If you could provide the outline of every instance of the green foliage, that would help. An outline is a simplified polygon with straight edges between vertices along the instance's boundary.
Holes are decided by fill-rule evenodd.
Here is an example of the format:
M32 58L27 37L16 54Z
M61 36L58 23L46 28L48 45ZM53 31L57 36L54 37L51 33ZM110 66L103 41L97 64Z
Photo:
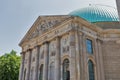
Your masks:
M9 53L7 53L1 56L0 57L0 80L18 80L19 72L20 65L21 57L17 55L16 51L13 50Z

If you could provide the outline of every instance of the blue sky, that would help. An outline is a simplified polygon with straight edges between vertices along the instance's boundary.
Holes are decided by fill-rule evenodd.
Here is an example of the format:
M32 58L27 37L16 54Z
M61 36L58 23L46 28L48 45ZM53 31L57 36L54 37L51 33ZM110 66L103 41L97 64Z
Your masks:
M99 4L108 5L113 7L117 7L116 6L115 0L0 0L0 55L4 54L5 53L9 52L13 49L19 53L20 53L21 49L18 45L20 41L23 37L34 22L38 16L43 15L65 15L72 11L89 5L90 4Z

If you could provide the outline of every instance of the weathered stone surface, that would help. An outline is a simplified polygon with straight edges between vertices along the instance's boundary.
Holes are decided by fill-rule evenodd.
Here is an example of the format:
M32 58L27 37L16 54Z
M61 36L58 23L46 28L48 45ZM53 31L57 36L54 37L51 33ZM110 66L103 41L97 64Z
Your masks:
M40 71L41 66L43 65L43 69L42 78L44 80L51 80L49 79L56 80L63 80L64 75L63 73L64 69L63 64L64 60L67 59L69 60L69 65L67 69L66 70L70 71L70 80L89 80L89 77L88 62L90 59L93 63L94 67L94 74L95 80L120 80L120 48L120 29L108 29L110 28L103 29L82 19L77 17L65 16L43 16L38 18L34 24L20 43L20 45L22 48L22 56L24 53L24 57L22 57L21 71L20 75L19 80L39 80L40 75L42 71ZM86 40L89 39L92 41L93 54L89 54L86 47L87 47ZM43 23L46 30L42 32L41 31L41 27L43 27Z

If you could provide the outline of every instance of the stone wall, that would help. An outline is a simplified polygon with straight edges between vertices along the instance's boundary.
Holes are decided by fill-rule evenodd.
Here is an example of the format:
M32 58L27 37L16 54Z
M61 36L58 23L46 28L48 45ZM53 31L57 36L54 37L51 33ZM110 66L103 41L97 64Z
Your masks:
M98 26L103 29L120 29L120 23L118 22L99 22L95 23L92 23Z
M120 80L120 44L117 44L116 41L104 41L102 44L102 48L103 58L104 68L105 76L105 80Z

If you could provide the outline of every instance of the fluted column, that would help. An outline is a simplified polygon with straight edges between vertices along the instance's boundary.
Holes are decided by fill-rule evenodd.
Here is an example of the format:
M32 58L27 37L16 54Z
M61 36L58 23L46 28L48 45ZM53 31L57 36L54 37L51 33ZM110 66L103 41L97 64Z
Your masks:
M39 48L40 50L39 46L36 46L35 49L36 49L36 53L35 58L36 58L35 65L35 75L34 80L38 80L38 73L39 69L38 71L39 66L38 68L39 64Z
M60 80L60 40L58 36L56 39L56 49L55 62L55 80Z
M43 76L43 80L48 80L48 59L49 61L48 57L49 59L48 55L49 49L49 45L47 41L44 45L45 46L44 53L44 63Z
M21 62L21 63L19 75L19 80L22 80L24 67L24 63L25 57L25 53L22 52L21 55L21 59L22 57Z
M27 51L29 52L28 57L27 65L28 65L26 77L26 80L31 80L29 79L30 77L30 72L31 62L31 58L32 50L30 49Z
M74 30L70 31L69 35L70 33L70 80L77 80L76 77L76 52L75 47L76 49L75 42L76 44L75 39L75 31Z

